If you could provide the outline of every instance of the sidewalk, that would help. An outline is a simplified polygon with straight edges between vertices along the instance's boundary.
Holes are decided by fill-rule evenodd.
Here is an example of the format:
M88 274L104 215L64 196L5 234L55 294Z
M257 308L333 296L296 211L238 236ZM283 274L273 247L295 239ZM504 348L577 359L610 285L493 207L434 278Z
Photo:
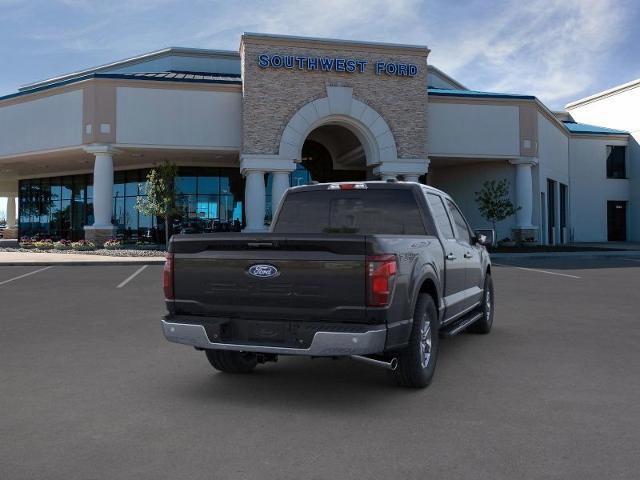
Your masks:
M493 260L508 259L537 259L552 258L556 259L561 258L574 258L578 257L587 258L617 258L640 258L640 250L623 250L621 251L585 251L563 252L539 252L517 253L491 253L489 257Z
M24 252L0 252L0 266L8 266L31 265L38 266L61 265L129 265L133 264L144 265L149 265L164 264L164 256L142 257L125 257L83 254L44 253Z
M582 247L587 247L604 248L624 250L640 251L640 242L604 242L600 243L584 242L577 243L570 243L569 246Z

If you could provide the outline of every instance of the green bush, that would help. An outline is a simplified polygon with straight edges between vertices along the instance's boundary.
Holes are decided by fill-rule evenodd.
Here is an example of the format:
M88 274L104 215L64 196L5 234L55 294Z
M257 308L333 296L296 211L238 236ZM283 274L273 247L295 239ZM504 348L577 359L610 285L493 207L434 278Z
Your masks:
M96 249L96 245L93 242L85 240L80 240L76 242L72 242L71 245L72 249L80 251L91 251Z

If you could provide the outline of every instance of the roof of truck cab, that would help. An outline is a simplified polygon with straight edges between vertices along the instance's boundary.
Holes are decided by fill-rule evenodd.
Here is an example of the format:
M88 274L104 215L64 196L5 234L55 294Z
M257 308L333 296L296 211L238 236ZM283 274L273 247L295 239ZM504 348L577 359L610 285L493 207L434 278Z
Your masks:
M331 182L319 183L295 186L290 188L289 190L304 191L327 190L330 185L355 184L363 184L377 188L383 187L388 188L394 188L403 189L412 188L415 184L431 192L449 197L447 193L431 186L426 185L415 182L395 181L390 181L376 180L374 181L353 181Z

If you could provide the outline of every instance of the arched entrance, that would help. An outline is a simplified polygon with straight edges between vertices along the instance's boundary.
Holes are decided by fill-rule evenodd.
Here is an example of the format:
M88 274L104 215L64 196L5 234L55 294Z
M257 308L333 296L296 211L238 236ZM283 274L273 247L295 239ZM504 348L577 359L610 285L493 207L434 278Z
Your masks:
M282 158L289 158L299 162L302 158L302 152L308 140L316 141L323 144L335 157L339 153L330 151L335 144L351 143L355 148L359 147L367 167L396 162L398 157L395 140L389 126L381 115L366 104L352 97L352 88L346 87L328 86L327 97L318 99L308 103L301 108L291 117L282 134L278 154ZM332 139L330 133L334 133L337 138Z
M367 179L367 171L365 154L359 139L348 129L341 125L327 124L312 130L303 143L301 157L301 165L309 174L311 180L321 182L349 181L353 180L360 181Z
M364 181L371 177L371 168L367 168L365 155L363 147L358 138L352 131L342 125L334 124L326 124L312 130L306 138L302 146L300 158L289 178L289 186L295 186L306 185L313 181L322 183L348 181ZM270 223L274 208L272 195L274 175L268 173L266 187L266 221Z
M327 97L316 99L304 105L290 117L281 134L279 147L276 154L245 153L241 155L241 171L245 177L246 231L262 231L270 223L274 210L288 187L305 184L312 180L322 182L399 178L415 180L428 169L426 159L399 159L395 138L383 116L363 102L353 97L352 87L326 86Z

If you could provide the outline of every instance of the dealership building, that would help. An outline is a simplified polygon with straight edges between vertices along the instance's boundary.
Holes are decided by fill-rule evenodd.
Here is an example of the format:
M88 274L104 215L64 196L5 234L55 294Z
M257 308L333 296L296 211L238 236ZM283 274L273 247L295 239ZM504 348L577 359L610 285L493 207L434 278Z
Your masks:
M112 236L132 241L163 239L162 222L135 209L137 197L145 194L144 183L148 170L166 159L178 165L176 229L184 231L267 230L274 207L288 187L318 181L394 179L427 183L451 194L475 228L490 226L479 214L474 196L486 180L508 180L511 200L519 208L514 216L499 223L497 237L532 239L543 244L640 240L640 80L569 104L564 112L552 112L533 95L474 91L428 63L428 47L246 33L240 39L239 52L180 48L169 48L23 86L16 93L0 97L0 197L8 197L8 226L4 237L40 235L56 238L103 240Z

